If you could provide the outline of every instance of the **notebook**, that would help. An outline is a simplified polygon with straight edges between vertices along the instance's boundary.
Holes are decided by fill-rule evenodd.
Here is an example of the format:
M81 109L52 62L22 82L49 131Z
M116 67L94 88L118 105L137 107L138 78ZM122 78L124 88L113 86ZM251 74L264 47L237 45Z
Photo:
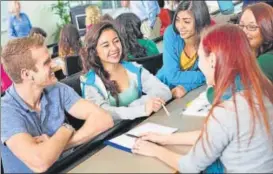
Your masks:
M175 128L169 127L153 123L146 123L144 124L139 126L121 135L110 140L105 141L104 144L109 145L115 148L128 152L132 153L131 149L132 149L137 138L137 137L143 133L147 132L151 132L165 134L171 134L177 131L179 129Z

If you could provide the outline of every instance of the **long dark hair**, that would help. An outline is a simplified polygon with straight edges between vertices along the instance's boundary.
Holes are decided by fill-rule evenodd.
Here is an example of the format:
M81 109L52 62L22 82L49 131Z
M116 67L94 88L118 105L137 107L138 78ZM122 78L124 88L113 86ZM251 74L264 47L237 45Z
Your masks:
M118 29L121 35L125 40L125 45L128 50L128 51L134 58L145 57L147 56L147 52L145 48L138 43L137 39L143 39L143 35L140 30L141 22L141 21L135 14L131 13L123 13L116 18Z
M97 48L98 41L103 31L108 30L112 30L116 32L120 40L122 47L122 52L120 60L121 62L126 56L126 52L124 42L115 26L112 22L108 21L103 21L101 22L93 25L91 28L87 33L85 37L85 48L81 51L81 55L83 67L83 72L86 73L91 69L95 71L96 74L100 77L106 88L110 93L116 100L116 103L118 107L119 105L118 93L120 92L119 87L116 82L117 81L110 80L110 75L104 68L99 56L98 58L98 56L96 46Z
M196 1L188 0L184 0L180 2L177 8L173 19L173 23L174 31L177 33L179 33L175 25L177 15L180 11L184 11L188 10L191 11L194 17L195 23L195 27L196 33L200 33L202 30L204 28L210 25L211 23L211 21L209 11L207 5L205 1Z
M79 54L79 52L81 48L81 43L80 36L78 32L78 31L75 26L71 24L66 24L62 29L60 33L60 39L58 44L60 52L66 56L68 55L73 51L75 55Z
M260 29L263 40L263 42L258 51L258 56L267 52L273 49L273 8L269 5L265 3L255 3L257 4L250 5L245 8L243 12L243 14L246 10L250 10L253 14L258 25Z

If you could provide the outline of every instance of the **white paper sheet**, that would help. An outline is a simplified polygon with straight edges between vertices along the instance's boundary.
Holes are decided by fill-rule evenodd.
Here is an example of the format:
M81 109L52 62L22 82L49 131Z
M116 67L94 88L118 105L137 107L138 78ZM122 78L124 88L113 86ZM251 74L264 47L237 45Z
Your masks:
M136 136L140 136L142 134L147 132L151 132L163 134L171 134L178 130L178 128L174 128L161 125L153 123L146 123L144 124L139 126L133 129L126 133L128 134Z
M189 104L184 112L181 113L184 115L189 116L193 116L206 117L210 111L211 105L208 101L206 97L206 92L202 92L197 98L190 102L190 104Z

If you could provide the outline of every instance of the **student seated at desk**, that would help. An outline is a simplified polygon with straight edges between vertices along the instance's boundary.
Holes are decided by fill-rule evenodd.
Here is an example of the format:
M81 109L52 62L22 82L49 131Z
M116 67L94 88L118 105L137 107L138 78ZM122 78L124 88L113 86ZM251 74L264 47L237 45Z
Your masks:
M60 33L60 39L58 44L59 48L59 55L63 60L62 70L64 75L67 75L67 71L65 65L65 61L64 59L68 56L79 55L80 50L82 46L81 39L80 41L80 36L77 29L74 25L70 24L66 24L62 29Z
M165 31L163 41L164 45L163 52L163 66L159 71L156 76L172 90L173 97L177 98L181 98L188 92L204 84L205 80L204 76L198 67L198 57L197 50L199 35L202 29L210 25L211 21L210 16L207 5L204 1L192 1L186 0L179 3L174 18L173 24L168 27Z
M35 34L39 34L43 36L45 39L47 36L47 34L42 28L38 27L32 27L32 29L30 31L29 35L32 36Z
M44 38L40 35L35 35L32 37L26 37L9 41L3 50L2 56L4 67L11 78L13 82L12 86L6 91L4 97L1 98L1 156L5 173L20 173L45 172L60 156L64 150L81 144L90 141L92 138L113 126L113 120L109 114L94 104L81 98L73 89L66 85L58 82L51 68L52 62L47 48L44 44ZM77 131L66 121L65 111L71 115L78 119L85 120L84 125Z
M216 173L230 172L237 173L241 172L252 173L273 173L273 143L272 139L273 131L273 119L272 115L273 109L273 85L261 72L257 64L246 36L243 31L233 24L214 26L202 35L198 53L200 57L199 66L206 77L207 84L215 86L215 92L216 96L211 110L205 121L202 131L176 133L169 136L149 133L145 134L135 143L133 152L139 154L156 157L176 169L183 173L199 173L203 171L217 159L219 158L223 167L221 172L217 171ZM195 145L188 154L182 156L145 140L152 141L161 144L176 144ZM238 83L242 83L243 89ZM241 49L237 49L239 44ZM225 100L222 99L225 95Z
M157 48L156 43L149 39L144 39L142 34L140 30L141 24L141 20L133 13L123 13L116 18L116 22L117 22L119 27L118 28L121 35L125 42L125 45L128 50L128 57L129 59L133 58L137 58L150 56L159 54L159 52Z
M244 31L248 39L253 52L257 58L257 62L263 72L273 84L273 7L265 3L258 3L256 4L250 5L244 9L239 23L239 27ZM212 104L214 96L214 90L211 86L207 92L208 99Z
M144 116L148 116L153 112L157 112L165 103L167 101L171 99L171 93L168 87L162 83L154 76L141 66L135 63L123 61L126 58L124 42L113 23L106 21L102 21L101 23L93 25L91 29L88 32L85 39L85 44L87 47L83 52L82 59L85 75L81 77L81 85L84 98L92 101L104 109L110 112L114 120L127 119L133 119Z
M102 14L101 10L98 6L94 5L88 5L90 6L86 7L85 12L86 16L85 21L86 29L86 33L88 32L93 25L99 23L102 19Z

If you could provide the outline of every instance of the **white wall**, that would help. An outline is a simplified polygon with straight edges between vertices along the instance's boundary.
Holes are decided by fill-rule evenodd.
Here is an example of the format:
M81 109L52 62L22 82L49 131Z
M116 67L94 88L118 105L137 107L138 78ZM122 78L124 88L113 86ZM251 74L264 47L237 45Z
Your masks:
M58 16L54 14L51 10L51 4L53 4L57 2L55 1L20 1L21 3L21 10L29 16L30 20L32 23L33 27L40 27L44 29L47 32L48 36L46 40L46 44L50 44L53 43L53 38L52 34L53 34L56 28L56 23L58 22L59 18ZM7 31L1 31L1 44L2 46L6 44L8 40L8 35ZM1 25L7 25L7 22L4 23L3 24L1 20ZM1 4L2 6L2 1Z

